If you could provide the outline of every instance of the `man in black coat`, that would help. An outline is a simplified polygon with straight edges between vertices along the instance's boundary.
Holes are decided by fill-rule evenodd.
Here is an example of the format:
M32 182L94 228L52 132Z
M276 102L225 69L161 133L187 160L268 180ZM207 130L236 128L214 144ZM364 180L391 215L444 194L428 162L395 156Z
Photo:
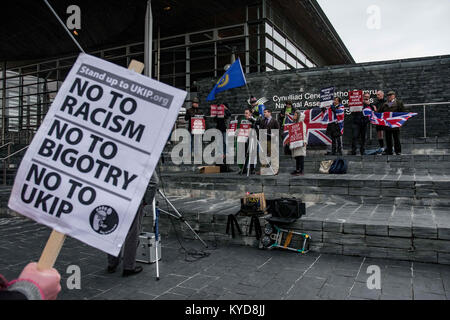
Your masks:
M396 155L401 155L400 130L400 128L395 128L385 127L386 143L386 151L382 154L387 155L393 155L393 145L392 140L394 140L394 148ZM388 97L387 101L382 106L380 112L407 112L404 106L403 102L397 99L394 91L388 92Z
M377 101L374 103L375 107L375 112L379 112L386 101L383 90L382 92L380 89L377 93ZM380 149L384 149L384 131L385 127L380 125L376 125L375 127L376 129L378 142L379 142Z
M277 151L275 150L271 150L271 142L272 138L274 138L278 137L279 131L278 132L272 132L272 130L279 130L280 126L278 121L272 117L272 112L271 110L266 108L264 111L264 118L261 122L260 129L261 130L267 130L267 156L270 158L273 152ZM271 163L271 165L275 175L277 175L279 170L278 161L276 161ZM260 138L261 136L261 131L260 132ZM263 166L261 167L265 167L267 166Z
M362 111L352 112L352 149L351 154L356 155L357 144L359 141L360 147L360 154L364 156L365 150L366 137L367 127L370 121L368 117L364 115ZM363 109L370 105L370 94L365 92L364 96L364 102Z

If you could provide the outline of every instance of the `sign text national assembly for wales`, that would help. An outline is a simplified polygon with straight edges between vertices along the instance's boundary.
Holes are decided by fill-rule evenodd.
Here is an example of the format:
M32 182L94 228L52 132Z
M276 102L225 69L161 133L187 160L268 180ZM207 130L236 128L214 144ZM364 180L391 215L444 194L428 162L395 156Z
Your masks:
M113 255L118 255L156 165L186 96L186 92L166 85L134 72L90 55L80 54L59 91L20 165L9 202L9 208L59 232L68 235Z

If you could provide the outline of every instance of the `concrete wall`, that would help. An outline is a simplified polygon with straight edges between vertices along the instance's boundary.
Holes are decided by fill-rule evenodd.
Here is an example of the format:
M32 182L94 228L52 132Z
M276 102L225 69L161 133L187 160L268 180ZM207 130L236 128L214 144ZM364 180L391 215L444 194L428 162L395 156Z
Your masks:
M246 75L251 94L258 98L264 96L271 100L266 105L275 111L280 110L288 99L293 101L295 106L301 109L310 108L318 104L320 89L330 86L335 86L335 91L343 97L345 103L347 91L355 89L369 90L374 98L376 91L380 89L386 91L395 90L399 99L403 100L405 104L411 104L450 101L450 55L442 56L357 64L307 69L302 69L254 74ZM427 128L427 136L429 137L449 135L450 113L450 104L443 106L428 107L426 116L428 121ZM225 101L230 104L233 113L242 113L247 104L249 92L245 87L241 87L217 94L218 102ZM423 107L411 107L410 111L419 113L419 115L408 122L403 130L403 135L410 137L423 137ZM204 100L218 79L206 79L199 82L199 96L201 100L201 107L208 114L209 103ZM347 130L346 141L352 130Z

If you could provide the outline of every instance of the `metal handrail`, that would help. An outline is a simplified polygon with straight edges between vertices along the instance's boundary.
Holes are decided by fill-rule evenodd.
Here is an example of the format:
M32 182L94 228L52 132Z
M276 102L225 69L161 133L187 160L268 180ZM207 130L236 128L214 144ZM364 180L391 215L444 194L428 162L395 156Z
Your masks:
M3 161L3 185L6 185L6 174L7 168L6 161L13 156L23 151L29 147L29 145L3 158L0 158L1 161Z
M11 144L13 144L13 142L9 142L5 144L1 146L0 145L0 149L1 149Z
M27 146L23 148L3 158L0 158L0 161L4 161L17 154L28 148L30 146Z

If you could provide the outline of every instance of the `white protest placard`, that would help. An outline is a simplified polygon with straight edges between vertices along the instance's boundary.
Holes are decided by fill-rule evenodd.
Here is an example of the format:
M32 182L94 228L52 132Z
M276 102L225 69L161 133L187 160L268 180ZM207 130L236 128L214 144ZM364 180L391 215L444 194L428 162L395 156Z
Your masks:
M28 149L18 170L9 202L9 208L36 221L112 255L118 256L160 156L186 96L186 92L161 83L119 66L86 54L80 54L54 100L48 113Z

